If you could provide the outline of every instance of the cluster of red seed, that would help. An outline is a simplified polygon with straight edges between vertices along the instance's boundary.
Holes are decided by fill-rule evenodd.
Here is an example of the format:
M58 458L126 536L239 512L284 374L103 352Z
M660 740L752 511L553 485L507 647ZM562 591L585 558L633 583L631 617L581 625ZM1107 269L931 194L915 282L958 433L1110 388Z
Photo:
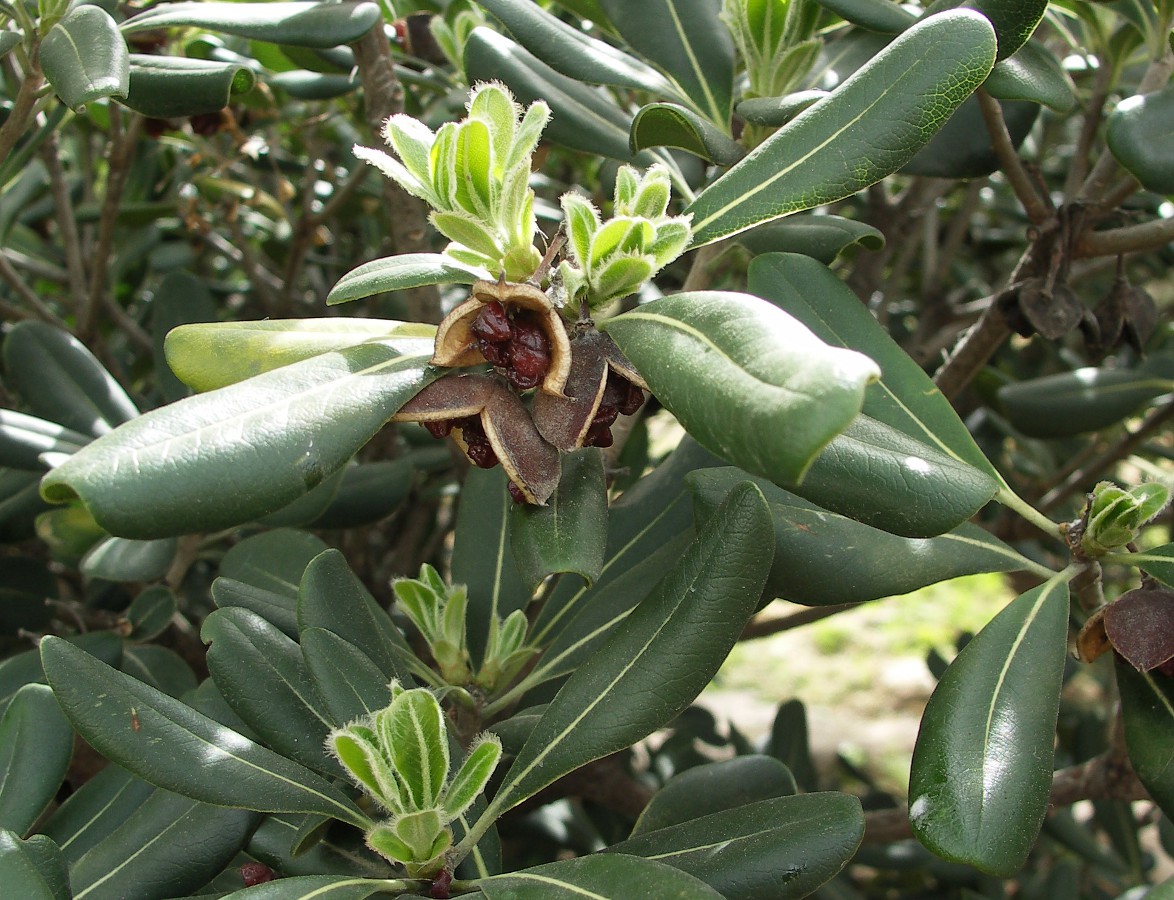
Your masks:
M499 461L495 451L489 441L479 416L472 416L464 418L439 420L423 423L424 427L437 439L444 439L455 427L459 430L466 445L468 458L479 468L492 469Z
M549 370L551 362L550 344L537 315L527 310L519 310L511 317L501 302L495 300L487 304L477 316L471 327L479 349L490 363L503 369L507 379L517 390L527 390L537 387Z
M620 414L632 415L639 409L644 399L642 389L614 371L609 371L601 402L583 440L583 446L605 448L613 445L612 426Z

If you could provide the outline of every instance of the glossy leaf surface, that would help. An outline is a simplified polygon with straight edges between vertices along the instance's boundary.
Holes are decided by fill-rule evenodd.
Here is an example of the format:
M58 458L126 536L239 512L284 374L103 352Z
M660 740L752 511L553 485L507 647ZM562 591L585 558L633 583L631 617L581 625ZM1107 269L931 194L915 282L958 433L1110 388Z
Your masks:
M481 881L478 885L487 900L578 900L585 897L595 900L625 900L634 896L655 900L717 900L722 896L702 882L683 872L656 861L628 856L608 856L592 855L548 864L497 876Z
M772 547L762 539L770 526L761 492L749 485L732 492L679 564L628 617L604 646L572 676L550 705L514 761L489 809L505 811L565 774L597 758L626 747L672 719L689 704L721 664L753 610L770 566Z
M414 253L381 258L362 264L343 275L327 295L327 304L332 305L381 293L435 284L471 284L480 279L492 279L490 273L486 270L461 263L445 255L433 253Z
M39 684L27 684L16 692L0 720L0 828L24 835L52 802L66 775L73 749L73 731L47 686Z
M864 817L858 800L848 795L828 792L781 797L744 805L643 834L611 846L607 852L627 853L657 859L700 877L729 900L755 900L764 896L784 900L806 896L844 867L857 850L864 833Z
M866 389L863 410L867 415L993 476L995 471L947 399L942 394L921 367L889 336L867 309L840 279L823 265L794 254L770 254L752 261L748 271L748 289L794 315L828 345L855 349L868 355L881 369L880 379Z
M826 265L836 260L842 253L856 249L881 250L885 242L883 234L871 225L835 215L812 214L792 217L763 225L740 234L737 241L755 254L781 252L799 254L810 257ZM757 296L766 296L757 290L753 290Z
M761 489L770 507L774 526L775 558L763 598L780 598L802 604L819 606L859 602L903 594L950 578L982 572L1012 571L1030 565L1022 556L978 526L967 522L944 534L929 538L905 538L830 512L761 479L752 479ZM749 476L734 468L714 468L697 472L688 477L695 494L695 514L703 522L733 487Z
M646 0L640 3L632 3L625 0L599 0L608 19L628 44L670 76L692 102L697 111L718 127L728 130L731 110L734 74L734 44L728 30L718 17L719 6L706 0Z
M591 83L615 85L632 89L672 95L676 93L673 85L658 72L640 60L606 42L591 37L567 24L538 5L526 0L485 0L481 5L500 20L518 43L560 73L576 80Z
M42 835L34 835L24 842L15 832L0 828L0 881L8 892L22 900L70 900L71 896L65 862L60 851L52 840Z
M60 503L79 495L102 527L122 537L149 538L227 527L279 509L308 491L348 461L402 404L432 378L424 372L426 357L405 357L382 344L366 344L289 365L242 383L186 399L143 416L103 440L96 441L46 476L41 488L46 498Z
M328 550L312 559L303 574L298 593L298 623L300 629L322 628L353 645L379 668L384 689L391 678L398 678L405 687L412 687L410 673L399 660L412 653L406 641L389 617L351 569L340 550Z
M124 390L81 342L66 332L43 323L29 320L16 324L4 340L3 355L8 378L36 416L59 423L76 432L97 436L138 415L138 411Z
M1115 667L1120 692L1126 743L1130 759L1139 779L1167 816L1174 810L1174 779L1171 766L1174 761L1174 685L1169 677L1156 672L1140 673L1127 663L1119 661Z
M308 769L252 741L170 697L112 669L61 639L49 637L42 641L41 652L46 675L66 715L87 741L106 757L155 785L210 804L271 812L296 812L325 814L364 827L368 818L329 782Z
M324 712L298 645L261 617L242 609L229 608L215 611L204 621L200 638L211 645L206 657L210 672L225 699L238 715L271 747L283 755L319 772L333 774L339 770L324 748L324 743L331 726L335 725Z
M343 1L335 3L276 2L243 6L228 2L182 2L151 8L127 20L122 26L123 33L130 34L146 30L184 26L195 26L251 39L311 48L327 48L352 42L361 37L380 20L380 10L376 3Z
M558 487L545 507L515 504L510 513L510 542L514 558L523 581L533 589L547 575L555 573L576 573L589 584L599 577L603 569L608 520L607 495L603 456L598 449L589 448L562 455L562 472Z
M891 0L818 0L819 5L835 13L847 21L866 29L881 33L896 34L906 29L916 21L916 17L910 12Z
M875 364L860 353L827 346L793 317L751 295L722 292L694 292L665 296L606 322L606 329L662 402L700 444L750 472L778 480L799 480L822 448L858 414L866 385L880 374Z
M332 631L316 627L303 630L301 636L301 647L307 670L327 715L337 726L371 714L390 704L389 680L365 652ZM414 682L401 680L406 687L412 686Z
M1058 577L1012 601L965 646L943 675L926 709L914 753L910 782L910 819L916 837L937 855L1001 875L1015 873L1024 863L1036 839L1046 811L1053 770L1055 730L1067 642L1068 592L1066 583Z
M694 246L706 244L771 219L846 197L899 169L925 144L958 106L987 76L995 61L995 35L986 19L969 11L954 11L922 20L902 34L826 98L805 110L699 195L685 211L693 213Z
M109 96L126 97L129 86L129 53L126 43L109 13L97 6L86 5L74 8L50 29L40 44L40 61L46 77L64 103L75 111L90 102Z
M107 765L71 795L52 815L42 828L42 832L58 844L68 862L73 863L110 834L136 810L157 789L116 765Z
M664 146L682 149L696 156L722 166L731 166L745 155L745 151L724 132L693 111L677 104L662 102L645 105L638 111L632 122L629 141L633 151Z
M1002 60L995 65L983 86L992 96L1002 100L1025 100L1039 103L1059 112L1070 112L1075 106L1076 100L1073 83L1054 54L1038 43L1029 41L1012 56Z
M1121 101L1109 119L1106 138L1109 148L1118 161L1148 189L1163 194L1174 193L1174 163L1160 148L1174 128L1174 87L1167 87L1154 93L1130 97Z
M126 896L128 885L133 885L135 895L141 897L183 896L201 887L224 868L243 847L259 816L249 811L212 806L165 791L157 790L118 827L71 865L70 880L74 895L92 900L120 900Z
M42 453L69 455L85 446L91 438L58 424L33 416L5 409L0 411L0 466L36 471L42 471L47 467L40 457Z
M1030 38L1046 11L1048 0L938 0L927 8L926 15L934 15L942 11L961 7L975 10L985 16L994 26L998 43L998 60L1006 59L1018 51Z
M632 837L668 827L683 824L704 816L763 800L796 794L795 779L783 763L770 756L751 754L696 766L676 774L658 790L641 814L632 831Z
M145 541L108 537L99 542L86 555L79 566L86 576L120 582L152 581L166 574L175 555L176 543L174 538Z
M341 875L305 875L278 879L235 892L227 896L238 900L361 900L388 892L401 893L409 887L408 883L396 880L380 880Z
M251 69L242 65L181 57L132 54L130 60L128 92L124 101L125 105L145 116L159 118L200 115L214 113L226 107L233 96L251 91L257 80Z

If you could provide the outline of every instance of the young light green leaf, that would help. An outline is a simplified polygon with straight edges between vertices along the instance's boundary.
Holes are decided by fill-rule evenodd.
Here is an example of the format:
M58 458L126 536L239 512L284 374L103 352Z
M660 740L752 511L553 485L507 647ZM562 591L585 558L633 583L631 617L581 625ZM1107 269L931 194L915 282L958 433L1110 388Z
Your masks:
M696 292L666 296L608 321L604 326L662 402L700 444L750 472L778 480L800 480L820 450L859 413L866 385L881 374L875 363L857 352L827 346L793 317L751 295L724 292Z
M685 211L694 214L694 241L700 246L774 218L846 197L899 169L912 158L970 93L984 81L995 61L996 39L988 20L976 13L961 9L922 20L902 34L826 98L805 110L700 194Z
M349 822L361 828L369 827L369 820L356 805L323 777L223 726L181 702L112 669L66 641L50 636L40 642L44 671L59 704L78 732L101 754L155 785L210 804L269 812L316 813Z
M385 749L390 753L392 764L409 793L408 801L411 809L422 810L436 806L449 773L448 739L443 712L434 695L425 687L404 691L394 698L390 707L379 716Z
M773 549L762 537L771 529L765 503L756 486L748 485L735 489L707 525L680 563L626 619L604 646L571 677L547 710L516 758L483 819L489 822L567 772L631 744L672 719L691 702L725 658L756 604L770 566Z
M451 819L455 819L467 810L484 790L501 757L502 749L500 740L494 736L489 736L473 748L455 775L444 793L443 806L446 815Z
M298 498L346 463L402 404L436 376L425 371L427 356L404 356L383 343L369 343L295 363L232 386L182 400L129 422L125 427L93 443L48 474L42 484L42 495L56 503L80 497L101 525L121 537L154 538L227 527L277 510Z
M1053 768L1055 728L1067 643L1069 573L1064 573L1015 599L970 641L946 671L926 708L914 753L910 779L910 820L916 837L937 855L1000 875L1009 875L1021 868L1036 839L1047 808Z

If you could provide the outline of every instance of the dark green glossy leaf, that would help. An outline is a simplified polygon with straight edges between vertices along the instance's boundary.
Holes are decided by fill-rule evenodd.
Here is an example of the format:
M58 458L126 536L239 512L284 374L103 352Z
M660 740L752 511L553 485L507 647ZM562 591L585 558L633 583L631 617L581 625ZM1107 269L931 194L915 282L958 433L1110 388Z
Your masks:
M827 346L793 317L751 295L722 292L694 292L666 296L607 321L606 329L650 386L654 394L700 444L748 471L775 479L801 479L816 455L860 411L866 385L880 373L873 362L857 352Z
M325 751L324 742L333 723L323 709L298 645L261 617L238 607L216 610L205 620L200 637L211 645L207 654L208 668L225 699L238 715L271 747L283 755L319 772L332 775L338 772L337 762Z
M794 795L797 790L794 777L783 763L773 757L753 754L692 767L674 776L656 793L641 814L632 831L633 837L660 829L687 823L707 815L759 801Z
M130 60L129 91L124 100L125 105L145 116L156 118L182 117L214 113L228 106L232 96L249 92L255 85L256 77L250 68L240 65L181 57L132 54Z
M1118 658L1116 671L1121 700L1127 750L1137 776L1168 818L1174 814L1174 779L1171 764L1174 760L1174 680L1157 672L1140 672Z
M738 103L736 107L737 113L748 122L776 128L786 124L808 107L827 96L828 91L813 89L793 93L779 97L762 97L748 98Z
M1018 51L1031 37L1046 11L1048 0L937 0L927 8L925 15L929 16L954 8L970 8L984 15L994 26L998 43L998 60L1006 59Z
M301 634L301 648L306 667L321 703L329 718L338 726L369 715L388 706L391 701L388 678L363 650L326 628L304 628ZM413 686L413 681L400 679L405 688Z
M507 84L517 99L525 105L541 98L550 105L554 116L543 133L544 138L582 152L599 154L626 162L650 163L653 157L644 153L635 158L629 146L628 137L632 116L594 88L559 73L504 36L483 26L471 33L465 46L464 65L469 81L498 80Z
M784 763L792 773L799 787L806 792L816 791L818 776L811 755L806 710L802 702L795 698L779 705L772 726L767 748L770 754Z
M165 346L167 336L174 328L195 323L215 322L217 315L217 306L210 290L203 280L186 270L177 270L168 273L160 284L151 305L151 319L155 372L164 400L173 401L188 395L188 389L167 365Z
M507 477L500 467L488 470L472 468L467 473L458 508L451 566L453 584L465 584L468 592L467 629L470 651L475 661L480 660L492 615L504 618L515 609L524 609L530 602L532 593L518 570L510 544L509 523L513 502L507 491Z
M1174 586L1174 544L1166 544L1161 546L1128 555L1129 563L1139 568L1168 585Z
M590 37L528 0L487 0L480 4L501 21L519 44L560 73L581 82L612 85L672 96L679 94L673 85L658 72L638 59L603 41ZM604 17L597 17L592 20L600 24Z
M0 882L4 885L5 891L22 900L70 900L71 896L66 865L60 851L52 840L42 835L34 835L25 842L15 833L6 829L0 829Z
M258 519L258 523L266 527L275 528L294 528L308 525L316 520L332 503L340 486L345 469L349 467L349 463L333 473L312 489L286 506Z
M916 21L916 16L891 0L816 0L820 5L838 15L845 20L868 30L888 34L896 34L906 29Z
M344 875L353 877L357 874L365 874L376 877L387 873L389 866L387 862L365 848L349 842L344 835L342 845L330 836L324 837L295 855L291 850L302 824L300 817L285 815L269 815L264 818L250 839L245 852L286 876L317 875Z
M75 897L97 900L124 900L131 885L134 897L146 900L186 895L203 886L229 863L243 847L259 818L257 813L208 805L162 790L156 790L122 824L89 850L71 866L70 878Z
M88 435L84 435L56 423L10 410L0 410L0 466L36 471L42 471L48 467L41 458L42 453L69 455L84 447L92 438Z
M359 86L358 80L349 74L323 73L301 70L280 72L269 75L266 80L270 86L285 92L294 99L314 101L334 99L351 93L357 90Z
M13 655L0 662L0 714L5 710L18 690L25 685L35 683L44 684L45 680L38 651L34 649ZM70 636L66 639L108 665L116 666L120 664L123 652L123 639L118 635L108 630Z
M23 32L18 29L11 29L0 33L0 58L2 58L23 41L24 37Z
M108 96L123 97L127 96L129 81L129 53L126 43L109 13L94 4L75 7L50 29L40 44L40 60L45 76L63 102L75 111L88 103Z
M976 525L965 522L949 532L932 538L905 538L829 512L764 480L752 478L764 493L771 510L774 525L775 557L763 599L777 598L817 606L859 602L902 594L959 576L984 572L1012 571L1032 567L1029 561ZM703 522L733 487L750 477L735 468L714 468L693 473L688 479L695 493L695 515Z
M222 576L279 594L295 602L298 598L302 578L311 561L327 549L327 545L317 536L306 532L289 529L279 529L253 535L230 548L221 561L220 572Z
M794 254L777 254L753 260L747 273L750 291L779 305L830 345L854 348L866 354L881 367L881 379L867 388L863 410L868 415L989 474L997 474L948 401L919 365L894 341L846 285L826 267Z
M122 26L122 32L129 34L146 30L182 26L193 26L252 39L312 48L326 48L353 42L368 32L380 19L380 9L376 3L342 1L337 3L278 2L244 5L228 2L179 2L151 8L128 19Z
M999 389L998 396L1003 412L1012 425L1030 437L1054 438L1094 431L1116 424L1151 400L1170 391L1174 385L1174 359L1156 356L1134 369L1112 369L1084 368L1007 385Z
M721 166L731 166L745 155L743 148L706 119L679 104L660 102L644 105L632 120L629 142L634 152L650 148L664 146L678 148Z
M826 265L831 263L846 251L862 248L866 250L881 250L885 242L883 234L871 225L834 215L811 214L794 216L784 220L766 224L742 233L738 237L738 242L755 254L763 254L781 252L799 254L810 257ZM760 296L764 296L759 290L753 290Z
M903 174L945 178L968 179L992 174L999 168L1000 162L992 143L978 101L974 98L968 98L924 147L900 170ZM1029 134L1040 112L1040 106L1033 102L1008 101L1000 103L1012 145L1018 148Z
M268 812L318 813L365 827L370 821L344 794L316 773L259 745L172 698L114 670L63 640L46 636L40 647L47 677L63 710L81 735L103 755L155 785L210 804Z
M1133 96L1122 100L1109 118L1106 137L1109 148L1117 160L1148 189L1163 194L1174 193L1174 162L1159 149L1174 129L1174 87L1167 87L1150 94Z
M46 476L41 488L45 498L62 503L80 495L100 525L120 537L153 538L226 527L281 509L345 464L400 406L435 376L425 373L426 357L405 357L383 344L371 343L295 363L235 385L185 399L136 419L118 431L89 445Z
M1058 112L1070 112L1075 108L1076 102L1072 81L1055 55L1038 42L1028 41L1012 56L1002 60L995 65L983 86L992 96L1002 100L1024 100L1042 104Z
M45 824L42 831L59 845L66 860L72 864L109 835L138 809L156 789L119 766L111 764L106 766L66 799Z
M585 897L595 900L628 900L634 896L652 900L718 900L721 896L703 882L681 871L654 860L624 855L591 855L539 866L482 880L477 885L488 900L578 900Z
M81 572L89 577L118 582L154 581L165 575L170 567L175 555L177 543L175 538L143 541L112 537L108 537L96 544L83 558L80 565Z
M685 210L693 214L694 244L703 245L778 217L846 197L901 168L926 144L946 119L987 76L995 60L995 37L988 21L969 11L954 11L922 20L907 30L823 100L808 108L705 190Z
M7 542L27 540L37 535L37 523L41 515L52 509L40 496L39 490L40 472L0 469L0 540Z
M333 305L382 293L435 284L471 284L480 279L491 279L489 271L464 264L441 254L431 253L414 253L381 258L363 264L349 271L337 282L328 294L327 303ZM322 321L332 323L339 320L331 319Z
M735 48L728 29L720 20L718 4L703 0L646 0L640 3L632 3L625 0L600 0L608 19L627 43L639 53L669 75L691 101L694 108L712 123L722 129L728 129L732 105Z
M190 666L178 654L166 647L143 644L127 646L124 651L120 670L144 683L173 697L179 697L196 688L197 679Z
M406 687L412 687L410 672L401 661L412 654L409 646L390 618L350 568L343 554L337 550L327 550L315 557L306 568L299 587L298 619L299 629L322 628L333 633L362 651L379 669L384 688L391 678L397 678Z
M390 879L376 880L344 875L305 875L274 880L227 895L234 900L364 900L375 895L400 894L410 889L413 883Z
M394 513L410 495L417 471L413 454L393 460L383 460L347 466L342 471L342 477L331 503L311 524L315 529L337 529L357 527L374 523ZM440 448L446 463L452 460L445 449Z
M772 547L762 538L770 529L765 503L758 489L750 485L732 492L677 566L631 614L592 658L576 671L554 699L514 761L489 809L499 815L565 774L597 758L631 745L675 717L691 702L721 664L754 609L770 566Z
M510 513L510 541L514 559L523 582L534 588L548 575L556 573L576 573L589 584L598 579L603 569L608 522L607 493L603 456L598 449L588 448L563 455L559 485L545 507L515 504Z
M827 792L769 799L707 815L681 824L643 834L609 847L607 851L645 856L673 865L706 881L728 900L757 900L764 897L783 899L805 897L838 872L852 857L863 838L864 820L858 799L849 795Z
M3 356L8 379L36 416L59 423L76 432L98 436L137 416L139 411L118 383L80 342L70 334L47 324L26 320L15 325L4 339Z
M47 686L39 684L27 684L18 690L0 719L0 827L24 835L53 800L67 773L73 746L73 731Z
M1008 875L1020 869L1034 844L1047 809L1053 767L1055 731L1067 644L1068 596L1067 583L1059 576L1015 599L971 640L946 670L926 708L914 753L910 779L910 820L917 838L937 855L999 875Z
M212 584L211 593L213 601L219 608L241 607L255 613L273 624L288 637L297 639L299 632L296 615L296 598L291 598L284 594L263 589L231 578L219 577Z

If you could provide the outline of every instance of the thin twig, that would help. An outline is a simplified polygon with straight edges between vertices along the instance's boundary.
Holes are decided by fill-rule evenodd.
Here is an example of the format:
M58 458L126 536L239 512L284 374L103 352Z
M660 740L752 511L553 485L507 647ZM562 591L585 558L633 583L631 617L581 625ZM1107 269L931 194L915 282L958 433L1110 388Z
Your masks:
M859 607L859 602L806 608L784 616L755 618L748 623L739 638L741 642L770 636L806 625L838 614Z
M1103 231L1090 231L1085 233L1076 244L1075 253L1077 258L1104 256L1112 256L1124 253L1148 251L1160 249L1174 241L1174 219L1157 219L1141 224Z
M13 106L0 130L0 160L7 160L11 152L32 122L40 89L44 83L44 77L35 59L30 64L30 69L22 80Z
M727 241L721 241L705 245L696 251L689 271L680 291L684 292L704 290L710 286L717 272L716 260L728 246Z
M12 266L6 254L0 254L0 276L19 296L28 305L33 315L68 331L68 325L52 311L42 300L37 293L30 288L20 275ZM5 316L13 318L28 318L30 314L6 303Z
M1039 194L1032 179L1027 172L1015 148L1004 119L1001 106L985 89L979 88L976 94L983 117L1001 168L1008 181L1031 221L1038 225L1048 220L1052 214L1051 206Z
M978 320L963 336L947 359L934 375L934 382L947 399L955 398L1010 335L1011 331L999 309L1000 298L1014 296L1018 288L1013 286L989 298L987 307Z
M80 321L87 301L86 270L74 208L60 158L60 144L56 132L48 136L41 148L42 160L48 172L66 264L67 280L76 315Z

